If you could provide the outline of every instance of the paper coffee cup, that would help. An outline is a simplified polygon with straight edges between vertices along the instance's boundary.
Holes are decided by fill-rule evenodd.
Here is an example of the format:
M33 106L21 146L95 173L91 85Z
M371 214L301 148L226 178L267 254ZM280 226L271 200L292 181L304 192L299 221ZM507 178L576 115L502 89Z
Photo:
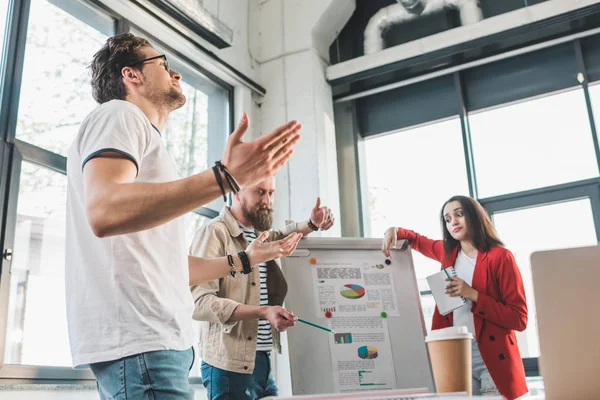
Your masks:
M455 326L437 330L432 330L425 340L427 344L436 388L438 393L457 392L465 392L470 396L472 393L472 342L473 337L466 326Z

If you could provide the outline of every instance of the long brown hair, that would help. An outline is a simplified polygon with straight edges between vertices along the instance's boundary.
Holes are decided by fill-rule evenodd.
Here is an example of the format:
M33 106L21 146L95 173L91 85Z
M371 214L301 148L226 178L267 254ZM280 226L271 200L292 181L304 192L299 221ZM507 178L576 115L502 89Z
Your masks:
M461 205L466 221L469 238L475 248L480 252L487 252L493 246L505 246L499 238L490 218L481 204L471 197L463 196L453 196L444 203L441 209L440 216L444 242L444 253L448 258L451 253L460 243L458 240L454 239L446 227L446 223L444 215L444 209L447 204L454 201L458 201Z

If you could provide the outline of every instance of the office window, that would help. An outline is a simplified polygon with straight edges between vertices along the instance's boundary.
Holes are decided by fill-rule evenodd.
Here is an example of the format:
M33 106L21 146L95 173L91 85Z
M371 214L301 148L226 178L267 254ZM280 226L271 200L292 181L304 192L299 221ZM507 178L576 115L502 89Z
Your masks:
M598 169L583 91L577 89L570 91L530 100L475 114L469 116L478 192L478 197L483 198L581 180L598 176Z
M146 33L135 28L130 31L135 35L147 39L159 54L166 54L168 59L170 68L180 73L182 77L180 84L187 102L180 108L170 113L166 123L161 132L163 141L176 166L179 177L183 178L204 171L212 166L216 160L220 159L224 150L226 141L231 129L231 116L230 101L233 89L222 82L214 80L203 72L200 66L196 65L191 60L167 47L162 43ZM211 217L223 207L224 203L222 197L196 211L197 214ZM199 227L193 218L188 218L186 222L186 230L191 233L195 226Z
M598 244L592 212L592 207L589 198L585 198L551 204L544 204L533 207L493 213L494 224L500 237L504 242L507 248L513 252L523 278L528 304L528 328L523 332L517 332L517 338L522 358L533 357L539 357L539 344L537 332L537 323L530 262L530 255L536 251L585 246L592 246Z
M88 65L108 37L115 34L116 20L94 5L101 3L84 0L58 1L54 0L31 0L15 132L8 132L9 137L17 137L12 149L13 185L19 181L19 191L7 189L9 219L4 234L13 250L12 261L3 261L11 267L1 271L7 290L0 293L1 302L8 298L8 313L0 316L7 321L6 336L1 338L0 351L4 351L0 364L3 372L26 378L34 375L42 379L91 379L90 372L56 368L72 366L67 328L64 280L66 204L66 155L82 121L97 105L92 98ZM205 75L183 55L166 52L172 67L184 75L182 86L187 98L186 105L172 114L162 132L164 142L175 162L180 176L187 176L204 170L221 157L230 128L230 108L231 88L209 74ZM209 209L202 208L183 216L186 228L187 247L196 231L215 213ZM0 34L3 38L9 1L0 1ZM212 203L213 210L219 210L223 200ZM12 366L33 366L30 369Z
M589 89L589 93L596 126L596 130L600 129L600 82L595 82L590 84Z
M83 119L97 105L91 96L90 77L87 66L108 37L114 33L114 20L98 11L79 1L62 2L52 2L45 0L31 0L22 83L21 87L16 137L21 140L62 155L66 155Z
M204 216L194 212L184 215L184 221L186 232L186 246L188 249L191 244L195 234L209 219Z
M114 31L114 20L88 3L76 0L65 2L42 0L31 0L16 128L14 134L18 140L13 152L20 153L18 149L22 144L27 149L28 159L22 162L13 160L13 168L20 165L19 193L9 193L10 201L16 201L16 209L12 208L7 212L16 212L15 225L6 228L15 232L7 232L8 237L14 234L13 251L10 274L2 274L9 280L7 327L4 357L4 365L59 366L71 367L71 360L67 329L64 281L65 245L66 179L64 167L64 158L82 120L96 105L92 98L88 68L93 55ZM60 155L49 155L44 149Z
M66 211L66 175L23 161L21 168L21 173L17 212L17 219L11 277L5 358L5 364L49 366L72 366L71 362L66 319L66 308L64 283Z
M368 202L369 216L363 220L370 237L382 237L386 229L391 226L398 226L415 231L432 239L442 239L439 215L442 205L450 197L457 194L468 195L468 186L462 140L461 126L458 117L453 119L424 126L377 138L365 140L365 159L362 168L366 168L368 191L368 198L363 200ZM440 270L440 264L413 251L416 274L421 292L429 290L425 277ZM431 300L423 298L424 315L430 315L433 309ZM429 330L430 321L426 322Z
M3 53L5 38L5 32L7 24L8 19L9 5L9 0L1 0L0 3L0 60L4 59L3 58ZM1 67L0 70L1 73Z
M176 166L179 177L183 178L203 171L211 167L213 163L221 158L230 129L229 90L212 81L191 65L175 55L141 32L133 31L134 35L148 38L158 52L167 54L170 67L182 75L181 86L187 102L180 108L170 113L166 124L161 133L164 143ZM224 204L220 198L194 212L187 214L184 218L186 234L186 247L190 246L195 233L199 230L206 221L222 208Z
M200 71L192 62L177 54L147 34L136 29L130 32L137 36L148 39L157 52L167 55L170 68L180 73L182 77L180 84L187 102L180 108L170 113L165 126L161 132L163 142L177 167L178 175L183 178L205 170L221 157L230 128L230 119L231 111L229 106L230 94L229 88L220 85L212 80Z
M164 142L168 151L175 163L180 177L186 177L203 171L212 166L213 162L221 157L230 128L229 91L213 82L185 62L161 48L150 40L160 53L167 53L171 68L182 74L181 86L186 97L186 102L184 106L170 114L167 123L162 132ZM222 198L194 212L184 215L184 221L186 233L186 249L191 245L194 235L209 219L208 215L212 215L214 211L220 211L223 204ZM189 373L191 377L200 377L199 358ZM200 336L200 324L194 321L194 330L196 337ZM144 37L143 33L138 35Z
M168 119L167 124L162 131L168 151L175 161L180 177L186 177L206 169L208 152L208 96L183 80L180 84L187 100L183 107L171 113Z

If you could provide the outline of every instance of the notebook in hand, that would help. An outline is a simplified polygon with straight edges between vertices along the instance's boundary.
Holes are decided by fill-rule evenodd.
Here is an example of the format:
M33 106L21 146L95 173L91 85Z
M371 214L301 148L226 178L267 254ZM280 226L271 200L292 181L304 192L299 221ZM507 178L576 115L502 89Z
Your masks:
M450 283L447 280L448 277L443 270L426 278L432 292L435 301L439 311L442 315L446 315L455 310L463 306L467 305L467 301L462 297L458 296L456 297L452 297L446 293L446 286ZM446 270L450 276L457 277L454 267L448 267Z

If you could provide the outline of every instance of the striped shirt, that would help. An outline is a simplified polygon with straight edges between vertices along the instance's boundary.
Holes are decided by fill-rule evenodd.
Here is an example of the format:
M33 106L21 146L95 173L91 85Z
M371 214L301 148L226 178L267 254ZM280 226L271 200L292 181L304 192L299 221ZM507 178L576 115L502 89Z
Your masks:
M270 322L261 318L258 323L257 347L257 351L271 351L273 347L273 340ZM259 264L260 288L260 306L268 305L268 293L266 279L267 281L267 267L266 263ZM257 237L255 231L239 224L248 243L252 243Z

